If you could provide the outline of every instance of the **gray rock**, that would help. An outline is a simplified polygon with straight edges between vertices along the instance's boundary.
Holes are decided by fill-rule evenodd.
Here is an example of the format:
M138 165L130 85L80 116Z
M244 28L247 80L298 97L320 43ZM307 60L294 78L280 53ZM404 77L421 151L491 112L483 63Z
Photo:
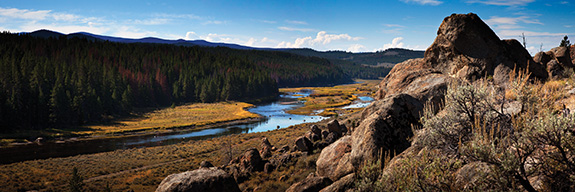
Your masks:
M340 126L339 121L338 123L337 119L335 119L331 121L327 124L327 128L329 132L337 133L340 137L341 136L343 135L343 131Z
M297 148L297 150L304 152L308 152L313 151L313 144L307 137L303 136L297 139L295 143Z
M356 174L352 173L348 175L347 175L336 181L327 187L323 188L325 189L320 190L320 192L344 192L353 187L355 180L355 175Z
M156 192L182 192L193 191L216 192L227 191L236 192L240 192L239 187L234 178L224 171L224 170L212 167L213 168L204 168L186 172L168 175L160 184L156 190Z
M321 134L322 130L317 126L319 125L314 125L316 124L312 125L310 131L316 134L321 136Z
M289 187L286 191L287 192L316 192L330 185L332 182L329 178L325 177L321 177L315 176L312 172L311 174L307 176L307 178L300 182L294 184Z
M371 105L375 105L378 110L364 118L361 123L352 134L352 146L351 157L354 167L359 167L365 160L375 160L378 156L380 150L400 153L411 145L407 138L413 137L412 125L419 125L419 115L423 110L423 105L416 99L406 94L398 94L376 101Z
M346 175L353 172L354 168L350 161L351 143L352 141L351 136L345 136L343 137L322 150L320 155L316 163L316 172L318 176L322 176L327 177L334 181L335 181Z

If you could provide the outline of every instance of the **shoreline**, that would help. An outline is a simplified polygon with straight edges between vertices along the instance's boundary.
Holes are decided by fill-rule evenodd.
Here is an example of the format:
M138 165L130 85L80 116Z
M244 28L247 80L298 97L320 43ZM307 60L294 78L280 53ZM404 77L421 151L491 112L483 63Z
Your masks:
M103 140L112 139L126 138L137 137L143 137L163 133L168 133L180 131L182 132L191 131L199 131L216 127L223 126L229 126L247 124L259 122L265 120L265 118L257 113L258 117L252 117L241 119L223 121L202 125L188 125L169 127L158 127L132 131L117 132L113 133L97 134L77 135L57 137L51 136L40 136L37 138L43 138L41 142L32 141L24 142L13 142L0 145L0 149L26 145L40 145L44 143L63 143L83 141Z

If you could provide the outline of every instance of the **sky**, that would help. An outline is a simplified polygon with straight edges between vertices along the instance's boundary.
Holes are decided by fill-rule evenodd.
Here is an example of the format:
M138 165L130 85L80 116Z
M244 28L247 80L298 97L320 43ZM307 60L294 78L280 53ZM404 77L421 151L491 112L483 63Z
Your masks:
M371 52L394 48L424 50L432 44L439 26L444 18L454 13L476 13L503 39L517 39L521 41L521 35L525 36L528 51L533 54L557 47L565 35L575 38L575 1L533 0L390 0L356 0L352 1L336 0L263 0L259 1L189 0L110 0L85 1L69 0L65 1L53 0L0 0L0 31L21 32L30 32L41 29L47 29L64 33L87 32L95 34L128 38L156 37L165 39L206 40L212 42L231 43L255 47L282 48L310 48L322 51L339 50L354 52Z

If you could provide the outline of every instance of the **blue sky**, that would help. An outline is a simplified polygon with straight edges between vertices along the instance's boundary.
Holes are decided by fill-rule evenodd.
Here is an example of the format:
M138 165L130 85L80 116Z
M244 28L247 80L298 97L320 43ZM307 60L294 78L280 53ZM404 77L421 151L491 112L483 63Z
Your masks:
M318 50L340 50L356 52L365 52L381 50L394 47L424 50L433 42L438 28L444 18L454 13L476 13L503 39L515 38L520 39L521 34L525 34L528 50L533 54L541 49L545 51L557 46L564 35L572 36L575 43L575 2L562 0L558 1L528 0L413 0L369 1L365 0L347 1L339 0L331 1L273 0L251 1L191 0L115 0L81 1L73 0L65 1L51 0L0 0L0 31L29 32L41 29L48 29L66 33L82 32L131 38L139 38L152 36L167 39L184 39L191 40L202 39L213 42L224 42L256 47L293 48L306 47Z

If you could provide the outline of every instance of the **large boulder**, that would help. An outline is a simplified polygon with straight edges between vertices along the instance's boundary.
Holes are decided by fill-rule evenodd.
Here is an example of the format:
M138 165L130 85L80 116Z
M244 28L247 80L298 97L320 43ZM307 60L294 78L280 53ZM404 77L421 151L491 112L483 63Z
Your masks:
M525 48L516 40L501 40L476 14L470 13L468 14L454 14L444 19L437 32L437 36L432 45L426 50L424 58L408 60L395 65L388 75L380 83L377 99L382 99L388 96L403 93L409 94L421 101L422 103L431 102L435 105L439 105L444 96L448 83L452 78L470 81L474 81L483 77L491 76L496 84L505 84L509 78L509 73L516 69L529 70L533 77L543 80L549 78L545 65L534 61Z
M543 66L534 62L526 49L516 40L500 40L498 36L476 14L470 13L468 14L454 14L444 19L438 30L436 38L431 46L425 52L424 60L435 69L441 71L442 74L472 81L482 77L493 76L494 79L507 80L496 76L506 74L494 74L494 71L500 64L510 69L529 69L533 76L540 79L546 79L548 76ZM498 83L506 83L504 82L495 82Z
M302 136L298 138L295 143L296 144L296 148L300 151L305 152L309 152L313 151L313 144L307 137L303 136Z
M563 67L568 68L572 68L574 67L571 59L570 52L568 47L557 47L550 50L553 52L556 59Z
M327 124L327 128L329 132L332 132L338 134L340 136L341 136L345 133L344 132L342 128L337 120L338 119L334 119Z
M265 164L259 153L255 148L251 148L246 151L240 159L240 171L245 173L249 173L257 171L262 171L264 167Z
M319 191L327 186L329 186L332 182L329 178L325 177L316 176L316 175L312 173L307 176L307 178L300 182L294 184L289 187L286 191L287 192L315 192Z
M234 178L224 171L224 170L213 167L211 168L203 168L191 171L169 175L162 181L156 190L156 192L181 192L194 191L217 192L223 191L240 192L239 187Z
M347 175L336 181L330 185L319 191L321 192L344 192L353 187L355 180L355 175L356 174L352 173L348 175Z
M322 130L320 129L318 125L315 124L311 126L310 131L315 134L321 136L321 134Z
M318 176L322 176L327 177L334 181L336 181L342 177L354 171L354 167L352 165L350 160L351 144L352 141L351 136L345 136L335 142L322 150L320 155L316 163L316 172Z
M406 94L398 94L373 102L369 108L377 108L377 110L364 118L361 123L351 135L352 143L351 159L355 168L359 167L365 160L375 160L380 152L392 151L397 153L401 152L410 146L408 139L413 136L412 125L419 125L419 119L420 115L423 110L423 104L413 97Z

